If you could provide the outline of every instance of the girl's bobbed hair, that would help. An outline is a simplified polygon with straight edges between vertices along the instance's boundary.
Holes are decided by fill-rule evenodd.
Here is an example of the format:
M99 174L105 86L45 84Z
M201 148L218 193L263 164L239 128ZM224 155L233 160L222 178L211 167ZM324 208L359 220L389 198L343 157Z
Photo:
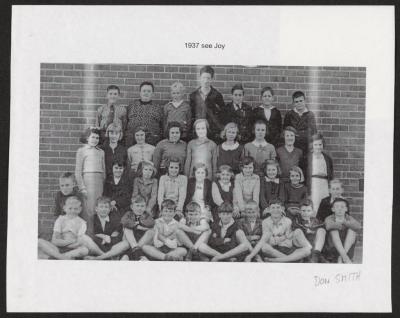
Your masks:
M262 165L262 171L264 171L266 176L267 176L267 168L269 165L273 165L276 166L277 170L277 176L278 178L281 174L281 171L279 163L275 160L268 159L264 161Z
M93 134L97 134L100 138L101 136L101 132L99 128L95 127L92 127L88 128L82 133L80 138L79 139L80 142L86 144L87 144L87 140L89 136L93 133Z

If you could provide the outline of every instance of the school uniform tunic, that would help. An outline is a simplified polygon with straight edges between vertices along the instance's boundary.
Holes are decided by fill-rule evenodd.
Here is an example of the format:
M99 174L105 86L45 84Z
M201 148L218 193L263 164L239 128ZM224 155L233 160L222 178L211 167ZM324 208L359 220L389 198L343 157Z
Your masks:
M279 163L281 171L281 173L280 178L285 182L289 182L290 169L294 166L298 166L303 169L303 152L301 149L294 147L292 151L290 153L285 146L281 146L276 150L277 158L276 158Z
M260 213L263 214L262 213L269 205L269 201L276 199L280 199L283 203L284 199L284 184L278 179L271 179L267 177L262 177L260 183L260 203L261 209Z
M231 147L223 143L223 144L217 146L217 167L220 167L222 165L229 165L232 169L234 174L236 174L240 172L240 164L243 159L244 155L244 146L239 144L240 143L236 143L232 146Z

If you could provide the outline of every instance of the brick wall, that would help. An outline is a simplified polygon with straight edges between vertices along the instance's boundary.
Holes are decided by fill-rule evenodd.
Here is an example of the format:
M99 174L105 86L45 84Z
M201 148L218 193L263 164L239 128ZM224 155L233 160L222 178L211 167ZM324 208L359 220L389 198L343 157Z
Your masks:
M185 65L142 65L110 64L98 65L76 64L41 64L40 135L39 202L39 233L48 236L51 232L54 220L52 213L53 199L58 187L58 176L65 171L74 171L75 157L76 151L81 145L78 140L82 130L94 124L96 109L106 102L105 93L107 85L116 84L121 88L122 97L121 102L127 104L138 97L139 84L145 80L150 80L156 85L154 101L163 104L170 99L169 88L172 83L179 80L187 87L188 94L198 86L197 77L201 66ZM352 213L362 222L363 200L364 157L366 69L358 67L328 67L278 66L254 67L232 66L215 66L216 75L213 85L223 94L226 101L230 101L230 90L234 83L242 82L245 88L245 101L254 106L260 104L260 89L265 86L272 86L275 91L275 104L280 110L283 116L290 107L292 94L296 89L305 91L309 108L316 114L318 130L326 137L326 151L333 157L335 176L344 181L345 195L350 198Z

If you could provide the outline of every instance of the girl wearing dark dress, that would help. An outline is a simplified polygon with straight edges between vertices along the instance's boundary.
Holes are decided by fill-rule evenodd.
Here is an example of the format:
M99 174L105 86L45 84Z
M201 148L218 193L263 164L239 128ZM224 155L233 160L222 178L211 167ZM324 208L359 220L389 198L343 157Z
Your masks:
M212 195L213 201L216 207L218 207L224 202L230 202L234 208L233 213L233 217L236 218L240 217L239 208L237 204L236 199L234 196L234 186L233 179L234 175L230 166L226 165L222 165L218 167L217 176L217 181L212 182Z
M238 140L238 132L239 132L237 124L233 122L229 122L231 123L226 124L223 131L221 133L221 138L225 141L217 147L217 167L220 167L222 165L227 165L231 167L234 174L240 173L240 168L239 166L244 156L244 146L239 144Z
M293 219L296 215L300 213L300 205L303 200L307 198L307 187L303 184L304 180L304 175L300 167L295 166L290 169L290 183L286 183L284 186L284 190L285 206L287 213L287 217Z

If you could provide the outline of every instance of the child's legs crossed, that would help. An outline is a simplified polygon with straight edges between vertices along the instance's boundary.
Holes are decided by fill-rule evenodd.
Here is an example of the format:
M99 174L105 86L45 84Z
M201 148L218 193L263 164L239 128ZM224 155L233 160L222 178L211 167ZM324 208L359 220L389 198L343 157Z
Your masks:
M321 228L319 228L316 233L315 235L314 242L314 250L321 251L325 243L326 231L325 229Z
M55 258L58 259L61 257L62 257L60 252L57 246L56 246L50 242L43 239L38 239L38 247L44 254Z

